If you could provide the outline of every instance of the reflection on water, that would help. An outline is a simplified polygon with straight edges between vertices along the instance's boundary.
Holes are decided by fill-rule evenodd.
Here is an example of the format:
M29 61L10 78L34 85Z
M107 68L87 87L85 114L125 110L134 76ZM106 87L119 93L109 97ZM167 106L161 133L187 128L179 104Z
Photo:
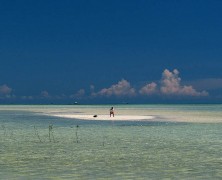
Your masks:
M218 123L184 123L154 122L129 122L85 121L64 119L36 114L39 109L26 112L20 106L20 109L1 109L0 114L0 174L2 179L109 179L161 179L165 178L174 179L218 179L222 178L222 124ZM60 111L66 111L65 108L62 109L49 107L53 110ZM200 108L192 113L194 114L199 112Z

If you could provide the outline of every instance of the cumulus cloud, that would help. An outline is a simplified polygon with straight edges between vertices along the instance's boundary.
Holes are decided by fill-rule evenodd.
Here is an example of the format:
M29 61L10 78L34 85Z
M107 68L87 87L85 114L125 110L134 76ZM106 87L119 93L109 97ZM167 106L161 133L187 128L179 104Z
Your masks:
M181 78L177 75L179 75L179 71L176 69L173 70L173 72L171 72L167 69L166 68L162 74L162 78L161 83L160 92L165 95L175 95L192 96L206 96L209 94L205 91L199 92L195 90L192 86L182 86L181 83Z
M154 95L163 96L208 96L208 92L204 91L198 91L195 89L190 85L181 85L181 79L179 76L179 71L175 68L172 72L167 69L165 69L162 74L162 77L159 83L152 82L152 83L147 84L137 91L133 88L129 82L124 79L123 79L116 84L113 85L108 88L105 88L101 89L98 93L94 92L94 86L90 87L91 91L91 97L95 97L99 96L104 97L109 97L113 96L120 97L135 97L138 93L142 96L150 96Z
M150 95L157 94L161 95L180 96L208 96L208 92L204 91L202 91L200 92L194 89L193 86L189 85L190 86L185 86L181 85L181 79L179 76L179 71L176 69L175 68L172 72L167 69L165 69L162 74L162 78L160 82L159 86L155 83L153 82L149 84L146 85L139 90L139 93L142 95Z
M73 98L80 98L84 97L85 93L85 90L83 89L79 89L81 90L77 90L79 91L69 97Z
M97 93L95 94L99 96L104 96L108 97L113 96L122 97L126 96L131 97L136 95L136 91L135 89L131 87L130 83L124 79L122 79L122 80L108 88L105 88L101 90Z
M7 95L11 94L12 90L13 89L9 87L5 84L3 85L1 85L0 88L0 95L4 95L2 96Z
M139 93L142 95L151 95L156 93L157 91L157 84L153 82L151 83L146 85L139 90Z
M180 87L180 83L181 79L178 76L179 73L178 70L173 70L175 71L171 72L170 71L166 69L162 74L161 86L160 91L164 94L178 94L181 88Z
M12 88L11 88L5 84L1 85L0 86L0 99L8 99L15 98L17 97L13 94L12 93Z

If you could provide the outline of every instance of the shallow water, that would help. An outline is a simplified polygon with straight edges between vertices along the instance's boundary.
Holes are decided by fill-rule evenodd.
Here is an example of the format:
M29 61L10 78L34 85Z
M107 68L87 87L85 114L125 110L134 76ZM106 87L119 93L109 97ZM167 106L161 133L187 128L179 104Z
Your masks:
M222 179L222 140L221 105L179 105L175 106L169 105L122 105L115 108L119 114L131 114L154 115L156 118L154 122L144 121L139 122L137 121L92 121L68 119L50 116L49 113L77 113L86 114L94 112L104 114L107 110L108 106L0 106L0 175L1 179L162 179L166 178L171 179ZM196 123L190 123L191 120Z

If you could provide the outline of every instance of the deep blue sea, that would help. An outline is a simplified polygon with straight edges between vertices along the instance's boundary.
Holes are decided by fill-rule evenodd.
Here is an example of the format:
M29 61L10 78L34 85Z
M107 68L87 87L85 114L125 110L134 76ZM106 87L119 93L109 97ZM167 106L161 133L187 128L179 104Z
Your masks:
M222 179L222 105L115 105L116 116L121 115L142 115L153 116L155 119L144 121L115 121L85 120L69 118L65 118L53 116L55 114L103 114L107 112L110 106L106 105L75 105L71 106L41 105L28 106L16 105L2 106L0 108L0 179L35 179L113 179Z

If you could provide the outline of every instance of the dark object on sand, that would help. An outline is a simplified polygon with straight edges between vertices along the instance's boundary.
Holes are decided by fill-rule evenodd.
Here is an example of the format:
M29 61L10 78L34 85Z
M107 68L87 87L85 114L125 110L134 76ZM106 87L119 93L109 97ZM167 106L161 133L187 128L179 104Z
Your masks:
M98 116L96 115L93 116L94 118Z

